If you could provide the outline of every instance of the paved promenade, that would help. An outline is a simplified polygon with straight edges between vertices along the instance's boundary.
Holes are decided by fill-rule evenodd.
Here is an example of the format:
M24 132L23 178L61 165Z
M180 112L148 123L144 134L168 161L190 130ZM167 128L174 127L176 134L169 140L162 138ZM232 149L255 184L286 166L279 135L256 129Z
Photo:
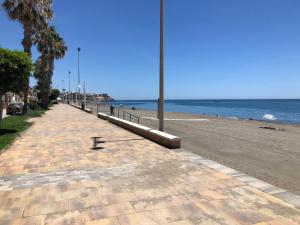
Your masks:
M264 183L260 183L249 177L188 152L169 150L154 143L86 113L67 105L56 105L42 117L33 119L34 125L27 130L12 146L0 155L0 225L168 225L295 225L300 224L300 210L276 197L282 191ZM92 149L92 142L91 137L102 137L97 149Z

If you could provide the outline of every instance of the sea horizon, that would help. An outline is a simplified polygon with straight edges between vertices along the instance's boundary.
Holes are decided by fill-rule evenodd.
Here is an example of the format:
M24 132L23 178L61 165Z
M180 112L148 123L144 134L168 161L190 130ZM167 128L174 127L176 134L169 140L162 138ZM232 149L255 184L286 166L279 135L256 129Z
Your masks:
M168 112L189 113L194 114L214 116L237 119L247 119L272 122L292 124L300 124L300 99L165 99L165 111ZM157 100L115 100L111 102L113 105L139 109L150 110L154 111L157 110Z
M165 99L165 101L174 100L300 100L300 98L181 98L183 99L177 98L172 98L170 99ZM114 99L114 101L158 101L158 99Z

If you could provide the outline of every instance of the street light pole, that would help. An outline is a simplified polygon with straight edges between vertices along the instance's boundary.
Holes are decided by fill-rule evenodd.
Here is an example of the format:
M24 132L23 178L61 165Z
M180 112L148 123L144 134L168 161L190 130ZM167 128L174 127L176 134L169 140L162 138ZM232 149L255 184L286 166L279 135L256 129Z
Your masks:
M160 69L159 96L159 129L160 131L164 131L164 0L160 0Z
M78 47L77 51L78 49L78 92L79 96L78 97L80 102L80 54L81 48Z
M63 94L64 86L64 80L62 80L62 90L61 94L62 92L62 98L64 102L64 92Z
M78 93L77 95L77 87L75 90L75 102L77 105L77 99L78 101L77 97Z
M71 97L70 99L71 96L71 92L70 88L71 84L70 85L71 81L71 73L69 70L68 74L69 72L69 87L68 98L69 104L71 100Z
M86 108L86 93L85 84L85 80L84 83L84 88L83 86L84 90L84 105Z
M77 98L76 91L77 90L73 89L72 94L72 102L74 102L74 93L75 95L75 102Z

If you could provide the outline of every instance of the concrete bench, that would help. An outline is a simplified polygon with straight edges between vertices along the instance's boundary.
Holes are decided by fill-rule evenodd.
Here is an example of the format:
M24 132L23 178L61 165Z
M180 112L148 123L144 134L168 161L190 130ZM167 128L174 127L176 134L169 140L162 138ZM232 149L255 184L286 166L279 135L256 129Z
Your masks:
M162 145L167 147L171 149L176 149L181 148L181 138L167 133L152 129L149 131L150 133L151 138L148 138L151 140Z
M151 129L147 127L131 122L115 117L112 116L108 116L108 120L112 123L117 125L128 130L132 132L140 135L147 138L148 131L152 130Z
M86 108L82 111L84 111L88 113L92 114L92 109ZM70 105L78 109L82 110L81 106L76 105L72 104Z
M109 117L107 114L101 113L99 112L97 116L99 118L104 120L108 120L108 116Z
M84 111L88 113L92 114L92 110L88 108L85 108Z
M134 123L115 117L111 116L106 116L106 118L110 122L130 131L150 140L155 142L168 148L173 149L181 148L181 138L178 137L164 132L162 132ZM101 115L100 119L101 118L105 118Z
M76 108L80 109L82 108L76 105L72 104L70 105Z

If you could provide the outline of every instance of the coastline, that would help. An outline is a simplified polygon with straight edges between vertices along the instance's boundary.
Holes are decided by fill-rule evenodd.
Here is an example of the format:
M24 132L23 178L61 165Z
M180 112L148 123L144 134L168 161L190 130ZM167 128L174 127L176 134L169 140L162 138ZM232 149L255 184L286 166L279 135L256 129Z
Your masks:
M288 190L296 194L300 195L300 173L296 173L300 170L300 125L278 123L273 121L267 122L254 120L236 119L221 117L183 113L165 112L165 131L174 135L181 137L183 141L183 148L204 157L215 161L254 177L265 181L274 185ZM141 124L154 129L158 129L158 122L155 111L138 109L134 110L126 108L123 108L128 112L141 117ZM87 107L95 109L95 105L89 104ZM270 127L275 129L266 129L266 127Z
M186 112L180 112L170 111L166 111L165 114L168 115L176 115L186 117L192 116L195 117L201 117L209 119L222 119L229 120L248 121L257 122L266 124L271 125L284 125L300 127L300 123L292 123L276 120L266 120L260 119L262 120L251 118L243 118L233 117L229 117L218 115L199 114ZM129 112L133 114L135 114L135 112L143 111L151 113L156 115L156 111L149 109L145 109L136 107L133 111L131 107L122 107L124 110Z

